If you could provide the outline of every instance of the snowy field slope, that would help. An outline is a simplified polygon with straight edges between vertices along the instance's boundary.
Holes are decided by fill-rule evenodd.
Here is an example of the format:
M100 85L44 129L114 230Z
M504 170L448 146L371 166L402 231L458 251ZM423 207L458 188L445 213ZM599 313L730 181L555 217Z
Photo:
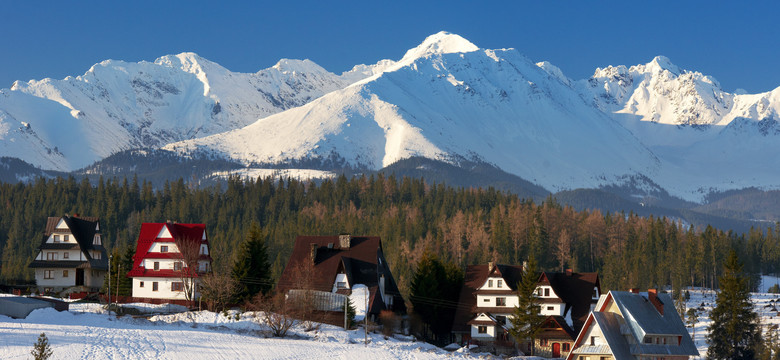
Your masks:
M169 315L157 315L149 318L109 317L97 304L71 304L71 311L58 313L52 309L38 309L22 320L0 316L0 356L4 359L29 359L29 353L39 334L45 331L53 350L53 359L280 359L315 359L324 358L357 359L422 359L466 358L472 356L463 352L447 352L427 343L389 339L377 334L369 334L370 344L363 345L364 333L358 329L346 332L339 328L324 324L319 331L305 332L294 327L291 338L264 337L268 327L257 323L251 313L245 313L236 321L233 317L236 313L231 311L230 318L207 311Z

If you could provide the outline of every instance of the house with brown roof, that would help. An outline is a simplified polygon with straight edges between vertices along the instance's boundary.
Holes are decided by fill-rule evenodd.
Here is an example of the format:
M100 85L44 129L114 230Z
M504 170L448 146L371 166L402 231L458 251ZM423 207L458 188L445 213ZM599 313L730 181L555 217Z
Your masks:
M700 355L675 307L671 297L652 288L647 293L641 293L636 290L627 291L613 291L601 296L595 310L588 317L572 348L566 360L608 359L610 360L653 359L683 360Z
M290 295L299 289L301 280L297 278L296 269L308 267L312 270L308 272L310 279L304 279L310 289L326 295L326 293L349 296L356 285L365 285L368 290L368 316L375 319L383 309L405 314L405 304L385 258L380 237L353 236L344 234L335 236L300 236L296 237L292 254L277 284L277 291ZM333 311L343 311L337 306L318 310Z
M490 346L500 352L499 348L512 351L516 346L509 333L511 325L509 321L518 303L517 286L522 277L523 266L497 264L491 263L484 265L472 265L467 267L452 330L456 342ZM539 275L537 293L541 305L540 314L547 316L535 344L536 355L547 357L560 357L568 354L579 330L597 301L600 288L597 273L575 273L570 270L562 273L546 272ZM521 345L522 352L530 350L530 343Z
M204 224L189 224L170 222L164 223L142 223L133 260L133 267L126 275L132 279L132 293L135 298L167 299L174 300L191 300L196 299L200 296L197 290L198 278L211 270L211 260L208 238Z
M80 291L98 291L102 285L108 269L106 249L102 245L100 223L98 217L80 217L76 213L72 216L48 217L44 235L38 248L38 253L29 266L34 269L37 287L40 292L60 291L78 286Z

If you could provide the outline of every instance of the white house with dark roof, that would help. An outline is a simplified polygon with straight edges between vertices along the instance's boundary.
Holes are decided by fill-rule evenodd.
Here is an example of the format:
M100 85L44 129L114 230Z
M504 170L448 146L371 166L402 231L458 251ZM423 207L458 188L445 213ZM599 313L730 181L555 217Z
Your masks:
M617 291L613 291L601 296L594 312L590 314L578 336L566 360L653 359L678 360L688 359L692 356L699 356L698 351L674 306L673 301L669 295L652 289L646 293Z
M38 253L29 267L34 269L36 282L39 291L44 292L62 291L69 288L78 287L84 291L98 291L103 284L108 268L107 252L102 243L99 218L93 217L66 216L59 217L49 217L41 244L38 248Z

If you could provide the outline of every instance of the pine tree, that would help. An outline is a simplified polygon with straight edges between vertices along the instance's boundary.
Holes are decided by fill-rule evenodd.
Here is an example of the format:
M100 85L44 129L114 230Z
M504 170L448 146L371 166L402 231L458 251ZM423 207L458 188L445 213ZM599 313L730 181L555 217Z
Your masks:
M410 285L410 298L414 311L427 326L433 334L436 340L444 339L451 327L455 308L452 304L457 302L458 292L463 282L463 274L457 266L450 263L444 264L430 251L426 250L418 264ZM427 331L424 335L428 336Z
M711 313L713 323L710 327L710 332L708 336L709 348L707 354L708 359L754 359L761 340L757 314L753 310L753 306L750 299L747 276L742 272L743 266L739 261L736 252L732 250L724 263L723 276L719 278L720 288L716 302L716 306Z
M231 275L238 284L238 290L236 296L236 301L242 301L250 298L260 292L264 294L271 288L270 271L266 245L259 226L256 222L252 222L246 238L239 248L233 264Z
M535 294L538 280L537 265L534 257L531 256L523 270L521 281L517 285L518 305L515 309L512 317L509 319L512 326L509 330L510 334L514 337L517 345L527 340L531 340L531 355L534 355L534 345L535 339L541 330L541 326L544 320L544 316L540 315L540 306L539 301Z
M41 333L38 338L31 353L31 354L35 360L44 360L48 359L52 356L53 352L48 342L48 338L46 337L45 333Z

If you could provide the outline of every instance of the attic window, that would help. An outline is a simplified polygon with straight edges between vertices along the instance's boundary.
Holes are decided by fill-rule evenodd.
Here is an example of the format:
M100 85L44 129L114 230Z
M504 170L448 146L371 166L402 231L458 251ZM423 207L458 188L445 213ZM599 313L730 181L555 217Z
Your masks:
M96 245L102 245L100 234L95 234L93 241L93 244Z
M500 288L502 287L502 282L503 284L502 280L497 280L497 287Z
M337 282L337 286L339 289L343 289L346 288L346 282Z
M69 235L63 235L63 240L64 242L68 242L69 240Z
M101 252L97 251L93 252L93 259L101 259L102 257L102 256Z
M53 242L59 242L60 240L60 236L58 235L54 235L53 238Z
M160 252L163 253L169 252L168 251L168 246L161 246L160 248Z
M488 280L488 287L493 287L493 280Z

